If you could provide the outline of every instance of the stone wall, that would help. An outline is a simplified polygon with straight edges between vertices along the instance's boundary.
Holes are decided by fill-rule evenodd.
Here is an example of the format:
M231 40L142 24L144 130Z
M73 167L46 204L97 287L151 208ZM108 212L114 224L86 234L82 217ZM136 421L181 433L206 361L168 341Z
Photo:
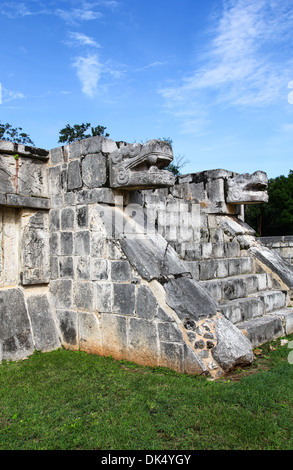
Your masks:
M173 230L177 228L168 218L179 214L175 199L170 210L164 196L160 196L162 204L156 203L145 208L143 198L148 197L140 191L129 191L109 188L109 155L118 148L112 141L100 139L81 142L79 150L73 145L51 151L51 165L49 169L49 182L52 205L49 218L50 262L51 270L50 297L63 347L134 361L141 364L168 366L179 371L199 374L212 372L222 374L223 370L213 357L211 345L216 346L216 333L218 317L216 305L207 293L196 285L188 267L183 264L168 239L181 240ZM190 202L181 201L186 206L182 217L187 217L187 229L192 231L192 242L200 236L198 205L193 205L194 213ZM233 360L245 362L252 352L239 342L240 360L237 353ZM195 339L205 344L209 338L209 348L196 352L193 346ZM191 332L185 327L186 323L195 324L199 333ZM194 302L198 303L198 312L194 312ZM178 292L182 295L183 301L178 301ZM155 220L161 207L159 220ZM201 332L200 324L206 325ZM143 224L148 221L146 230ZM186 239L184 230L181 235ZM235 328L234 335L238 334Z
M260 242L271 250L273 250L282 256L291 263L293 263L293 236L276 236L272 237L260 237Z
M128 360L147 365L165 366L183 372L219 377L235 366L248 364L253 360L252 343L224 312L218 301L236 299L235 293L248 294L248 285L242 279L226 280L226 276L246 273L254 268L254 262L246 252L255 248L254 231L242 221L243 204L267 199L265 192L259 190L265 183L265 174L240 175L224 170L214 170L177 177L176 183L173 175L163 169L171 160L171 149L167 144L153 140L143 145L112 141L103 137L95 137L46 151L0 141L0 204L1 226L0 295L1 311L0 360L21 359L36 350L47 351L61 347ZM285 291L293 278L289 269L282 285ZM280 319L274 331L281 332L283 327ZM259 289L259 284L249 286L250 291ZM260 250L263 265L267 254Z

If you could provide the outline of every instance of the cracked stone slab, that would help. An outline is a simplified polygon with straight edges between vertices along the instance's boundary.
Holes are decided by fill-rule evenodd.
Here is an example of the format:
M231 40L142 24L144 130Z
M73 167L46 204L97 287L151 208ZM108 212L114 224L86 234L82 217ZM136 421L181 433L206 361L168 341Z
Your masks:
M250 248L250 251L263 263L279 276L282 281L291 289L293 289L293 266L288 263L283 257L274 251L262 246L255 246Z
M189 273L188 267L181 261L173 248L168 244L164 238L157 234L151 236L145 235L134 235L136 236L126 235L120 239L121 248L131 264L142 277L148 281L155 279L160 279L163 277L181 275Z
M242 365L241 366L250 364L253 360L253 356L252 345L248 338L234 325L228 320L223 317L217 318L216 327L217 345L212 349L212 354L217 363L220 364L224 371L226 372L238 365Z
M216 315L218 306L206 290L201 287L196 281L187 277L180 277L176 279L171 279L163 285L166 292L166 303L173 309L174 309L181 321L191 320L197 320L200 318Z

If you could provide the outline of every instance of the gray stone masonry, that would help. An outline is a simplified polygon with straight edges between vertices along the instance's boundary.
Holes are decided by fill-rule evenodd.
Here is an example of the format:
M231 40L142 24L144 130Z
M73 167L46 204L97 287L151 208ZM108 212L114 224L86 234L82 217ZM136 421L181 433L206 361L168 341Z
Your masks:
M179 372L221 377L238 365L244 366L253 362L253 346L293 331L293 313L289 306L290 291L293 284L292 268L283 260L256 240L254 231L242 220L244 203L253 203L266 200L266 175L262 172L241 175L220 169L176 177L164 169L172 160L172 150L166 142L152 140L144 144L117 142L100 136L87 139L47 151L0 141L0 211L1 215L0 298L1 307L0 360L18 360L32 354L34 350L49 351L60 347L132 361L145 365L169 367Z

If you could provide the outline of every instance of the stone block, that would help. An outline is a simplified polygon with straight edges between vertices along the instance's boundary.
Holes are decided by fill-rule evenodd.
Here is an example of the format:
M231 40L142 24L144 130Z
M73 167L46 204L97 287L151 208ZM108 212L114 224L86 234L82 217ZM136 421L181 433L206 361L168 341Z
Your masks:
M212 279L217 277L217 271L218 265L216 260L209 260L205 261L201 261L199 267L199 280L205 280Z
M0 192L0 205L6 205L6 194L2 192Z
M74 304L78 310L93 311L94 305L94 286L92 282L84 281L85 282L80 281L82 282L75 282L74 285Z
M72 160L68 165L67 182L67 186L68 190L72 190L79 189L82 187L82 181L80 168L80 164L78 160Z
M213 243L217 243L225 241L224 240L224 238L222 229L216 228L210 228L209 231L209 241Z
M184 361L183 368L184 366L183 372L187 374L192 374L199 375L206 374L208 371L205 365L204 364L191 348L190 346L185 343L184 346Z
M76 197L77 199L76 193L72 192L68 192L63 195L64 201L64 206L75 206L76 204Z
M222 291L221 298L223 299L230 300L238 298L245 297L246 295L246 286L245 281L244 279L239 277L239 278L230 279L223 281L222 280L221 288L222 286Z
M225 372L233 368L237 365L242 366L250 364L253 360L252 346L248 338L245 337L238 328L229 321L223 317L219 317L216 322L216 327L215 331L217 339L217 345L212 350L212 356Z
M199 261L185 261L186 264L194 280L199 280Z
M225 200L224 181L225 180L221 178L213 180L207 181L206 186L207 196L209 201L214 202L224 202Z
M55 232L60 230L60 211L55 209L51 209L49 215L49 231L51 232Z
M93 314L91 314L82 312L78 312L79 341L79 346L81 350L89 354L96 354L101 355L103 354L102 339L102 334L99 319Z
M104 188L82 189L82 190L78 192L77 201L78 204L93 204L97 203L110 204L114 204L115 202L115 198L113 192L110 188L102 187Z
M97 282L95 284L94 282L95 294L95 310L100 313L111 313L113 308L112 306L113 300L113 283Z
M83 228L88 228L88 206L77 206L76 211L77 227L82 229Z
M293 266L284 260L279 254L274 251L262 246L255 246L250 248L251 250L259 260L271 269L274 273L278 275L285 284L291 289L293 289Z
M127 358L127 329L126 318L122 316L112 314L102 313L102 327L103 349L103 355L107 356L111 355L115 359L119 360Z
M83 183L86 187L91 188L98 188L102 186L106 183L107 179L107 161L105 156L100 153L96 154L88 154L82 161L82 177Z
M190 191L192 196L192 198L194 201L201 202L205 200L207 196L204 186L204 183L202 182L200 183L190 183L189 186Z
M218 259L225 258L226 256L224 243L222 242L219 242L212 244L212 256L210 257Z
M62 163L63 161L63 154L62 147L58 147L51 150L50 149L49 155L50 153L50 158L51 164L55 164Z
M268 313L273 311L274 310L281 309L285 307L286 305L286 294L281 291L268 291L266 292L261 292L260 291L259 296L263 301L265 305L266 312Z
M246 297L248 298L238 299L232 300L227 303L221 305L221 309L225 317L233 323L235 324L244 321L248 320L255 317L262 316L265 312L264 304L259 297Z
M280 310L276 310L271 313L273 316L281 318L283 325L285 335L289 335L293 333L293 308L288 307Z
M48 171L49 183L49 187L50 197L57 196L62 192L61 173L61 165L59 165L54 167L50 167Z
M132 284L120 284L114 283L113 286L114 290L113 295L113 309L114 313L118 313L122 315L134 315L135 311L135 286Z
M57 256L50 256L50 280L54 280L59 278L59 257Z
M217 262L217 273L216 277L219 278L223 278L228 277L229 273L229 260L223 259L218 259Z
M49 208L50 210L50 201L48 198L42 197L38 197L28 196L16 194L7 194L6 199L6 203L8 206L23 207L48 210Z
M229 268L228 275L231 276L236 276L243 273L241 268L242 264L242 258L232 258L228 260L228 270Z
M172 322L167 322L165 323L159 323L158 326L159 340L165 342L174 342L183 343L183 337L182 333L180 329L175 322L171 323Z
M110 270L109 261L105 259L95 258L90 257L90 276L92 280L108 280L110 275Z
M222 283L221 285L221 280L211 280L207 281L200 281L200 285L213 299L217 300L221 299L222 295L222 291L221 289Z
M201 246L199 243L193 242L186 242L188 243L183 243L181 247L182 251L181 252L181 256L185 259L183 260L189 261L200 260L201 258Z
M171 279L163 285L166 292L166 302L170 307L174 309L181 321L192 320L196 320L202 317L206 316L208 317L215 314L217 310L217 304L208 293L201 285L192 279L181 277L183 278Z
M208 243L210 242L206 243L202 243L201 246L201 255L202 259L206 259L213 258L213 247L212 243Z
M51 310L47 295L35 295L27 298L27 306L32 328L35 349L45 352L47 351L51 351L60 347L60 341L58 331Z
M77 280L89 280L90 278L90 257L76 257L78 256L74 257L75 261L75 275Z
M61 210L61 230L73 230L74 228L75 217L75 213L73 209L71 208L65 208Z
M164 310L160 307L158 307L157 316L158 319L163 322L174 322L174 319Z
M123 260L121 261L112 261L111 264L111 277L112 281L120 281L125 282L130 281L131 277L131 273L130 266L128 261Z
M158 365L159 354L158 345L158 338L156 326L154 323L143 319L130 318L129 328L128 332L129 344L129 348L128 357L130 361L134 361L141 364L150 365Z
M137 302L136 313L138 317L143 318L150 320L154 318L156 314L157 304L156 300L153 294L149 288L148 286L141 286L138 288L137 297Z
M83 155L93 154L101 152L102 148L102 139L99 137L89 137L91 138L87 138L80 141L80 154Z
M245 322L239 324L238 327L247 338L250 342L253 348L284 335L284 332L282 324L282 320L279 316L275 316L266 315L261 317L252 319Z
M28 212L23 214L21 222L21 261L22 265L21 280L23 285L41 284L49 282L49 242L47 228L47 215L39 211L35 213Z
M159 363L161 367L165 367L169 368L178 372L184 372L184 345L182 344L171 343L165 342L160 342L160 356Z
M60 254L63 255L72 255L73 253L73 236L72 232L61 232L60 237ZM54 254L52 251L51 252L51 254Z
M74 235L74 255L81 256L86 256L90 254L90 232L88 231L79 231L81 232L76 232Z
M239 257L240 255L240 248L239 244L236 240L232 240L234 241L224 243L225 257L230 258Z
M63 347L68 349L77 350L79 349L78 326L77 312L70 310L56 310L56 317L59 328L61 338L61 342Z
M72 257L68 257L64 256L66 257L60 257L59 260L59 267L60 277L62 278L73 279L74 277L74 272L73 259Z
M144 235L140 236L124 236L120 241L122 249L131 264L143 278L149 281L153 279L159 279L162 277L168 277L189 272L187 266L181 261L173 248L159 235L148 236Z
M94 257L98 258L102 258L106 257L107 253L107 249L105 235L102 234L98 232L91 232L91 255ZM113 257L109 255L110 260Z
M1 307L0 312L0 320L1 324L0 335L0 354L2 354L1 360L19 360L33 353L34 347L30 323L22 291L16 288L14 289L6 289L0 291L0 303Z
M18 161L19 168L18 179L18 184L16 190L19 193L25 195L29 195L37 197L48 197L48 189L47 172L47 168L43 161L39 160L34 160L23 158L19 158Z
M50 291L52 303L55 308L59 309L63 309L71 308L72 304L72 280L53 280L50 284Z
M251 275L246 275L244 279L245 281L246 289L246 293L247 295L254 294L259 290L259 275L253 274ZM265 279L266 281L266 275L264 275Z

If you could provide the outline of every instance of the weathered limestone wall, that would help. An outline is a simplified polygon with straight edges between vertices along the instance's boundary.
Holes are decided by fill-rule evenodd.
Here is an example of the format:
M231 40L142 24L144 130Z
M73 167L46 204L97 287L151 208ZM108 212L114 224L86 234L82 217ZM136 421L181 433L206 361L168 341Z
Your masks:
M20 359L37 349L44 351L62 347L133 361L141 364L165 366L183 372L219 377L235 366L248 364L253 360L252 343L234 323L235 314L224 315L218 299L237 300L235 295L248 294L248 286L243 279L225 280L227 275L248 273L254 266L252 259L244 254L255 246L254 231L241 221L244 203L266 201L266 193L260 190L265 184L265 176L261 171L251 175L239 175L223 170L212 170L177 178L176 185L172 175L162 169L171 161L171 149L166 143L151 141L144 145L119 142L97 136L48 151L0 142L0 203L1 225L0 302L1 306L0 359ZM292 282L289 269L284 284ZM259 282L268 278L251 276ZM259 284L251 284L250 289L259 289ZM283 328L280 319L277 328ZM205 282L214 278L215 282Z
M260 240L264 246L265 246L271 250L275 251L286 259L291 263L293 263L293 236L275 236L273 237L260 237Z
M60 333L63 346L72 349L80 349L93 353L112 356L117 359L126 359L143 364L168 366L180 371L195 373L207 372L205 364L199 360L186 342L187 333L174 319L174 313L164 300L164 288L154 279L150 283L134 269L121 247L119 235L132 232L132 221L126 217L137 206L129 205L129 193L110 189L107 177L109 173L107 159L110 152L117 149L116 143L107 140L100 142L94 141L77 152L74 146L52 150L51 155L51 166L49 170L49 176L52 198L52 208L49 220L51 281L50 286L51 300ZM143 251L149 260L156 263L158 254L147 251L147 240L143 238ZM165 257L166 243L161 237L155 245L159 252L159 256ZM176 260L172 269L176 269ZM132 247L135 240L131 240Z
M53 317L49 299L49 283L50 279L49 264L49 251L48 212L50 205L47 168L49 152L42 150L1 141L0 146L0 238L1 242L0 271L0 316L1 320L0 339L0 360L15 360L24 358L35 350L51 350L60 346L59 334Z

